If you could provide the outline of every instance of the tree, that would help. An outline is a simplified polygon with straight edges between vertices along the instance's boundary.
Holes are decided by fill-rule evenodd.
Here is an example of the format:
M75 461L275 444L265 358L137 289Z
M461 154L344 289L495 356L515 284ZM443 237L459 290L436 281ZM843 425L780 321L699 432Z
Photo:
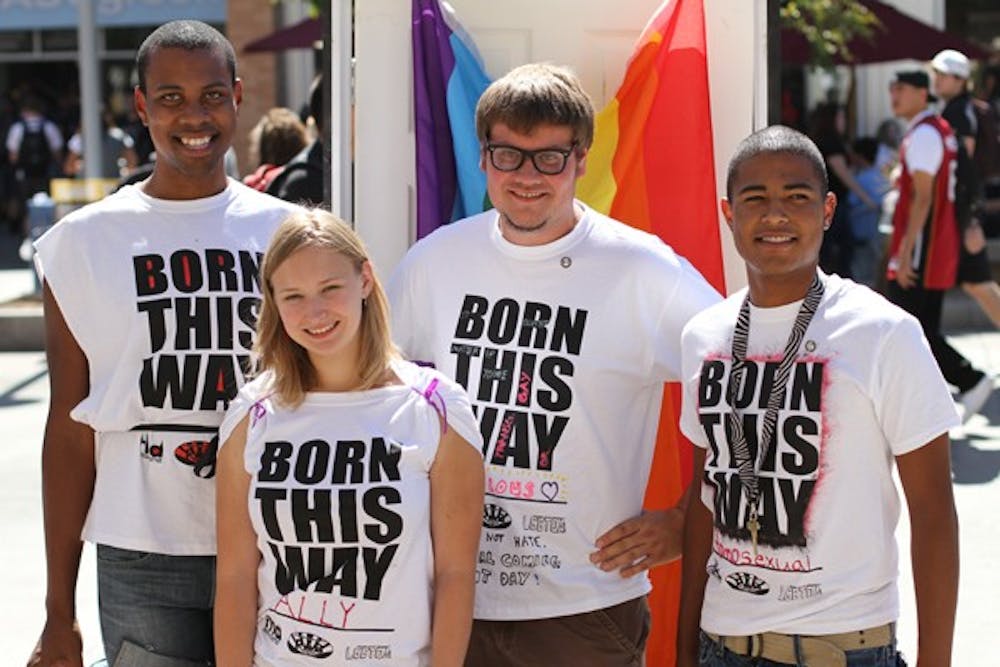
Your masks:
M809 43L812 55L811 63L814 67L832 68L838 58L851 62L849 43L857 37L871 39L876 28L881 28L880 20L859 0L781 0L780 11L781 25L801 33Z

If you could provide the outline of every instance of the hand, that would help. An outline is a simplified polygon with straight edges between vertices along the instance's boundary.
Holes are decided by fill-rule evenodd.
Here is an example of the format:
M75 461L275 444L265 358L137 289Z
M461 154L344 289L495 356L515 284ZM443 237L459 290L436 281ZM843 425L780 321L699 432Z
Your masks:
M966 251L970 254L976 254L982 251L986 245L986 239L982 228L978 222L973 221L966 228L963 236L963 240Z
M912 250L905 250L901 248L897 258L898 263L896 271L896 280L902 289L909 289L915 286L917 281L918 276L912 267Z
M623 578L631 577L654 566L669 562L681 556L684 514L678 507L665 510L644 511L641 515L622 522L599 537L595 543L599 550L590 554L590 561L605 571L619 570Z
M47 621L42 633L27 663L27 667L83 667L82 650L82 635L78 624L75 619L71 623Z

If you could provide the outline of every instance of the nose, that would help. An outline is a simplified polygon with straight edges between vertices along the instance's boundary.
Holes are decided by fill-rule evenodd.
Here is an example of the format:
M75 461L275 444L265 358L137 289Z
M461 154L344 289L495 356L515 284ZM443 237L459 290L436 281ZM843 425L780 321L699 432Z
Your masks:
M779 197L770 197L763 215L766 222L784 222L788 220L788 216L785 210L783 198Z
M206 106L200 98L185 103L181 111L181 120L192 123L201 123L210 115Z

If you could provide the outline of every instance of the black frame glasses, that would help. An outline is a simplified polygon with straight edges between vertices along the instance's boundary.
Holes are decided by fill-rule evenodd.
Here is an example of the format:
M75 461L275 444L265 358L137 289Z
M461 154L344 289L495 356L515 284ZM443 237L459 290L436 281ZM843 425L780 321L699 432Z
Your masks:
M488 143L486 149L490 156L490 161L493 167L499 171L506 172L511 172L519 170L526 159L530 158L534 167L539 173L547 175L558 175L564 171L569 157L576 149L577 142L573 142L569 149L549 148L534 150L527 150L508 145ZM501 160L498 164L497 151L501 151ZM511 160L503 160L504 155L509 156ZM512 159L517 155L516 164Z

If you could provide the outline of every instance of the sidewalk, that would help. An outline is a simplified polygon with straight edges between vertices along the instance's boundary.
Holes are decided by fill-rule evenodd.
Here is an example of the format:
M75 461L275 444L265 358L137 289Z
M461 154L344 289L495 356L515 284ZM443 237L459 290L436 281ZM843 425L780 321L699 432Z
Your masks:
M18 256L22 241L5 230L0 230L0 351L23 351L44 349L44 332L41 302L36 291L34 270Z

